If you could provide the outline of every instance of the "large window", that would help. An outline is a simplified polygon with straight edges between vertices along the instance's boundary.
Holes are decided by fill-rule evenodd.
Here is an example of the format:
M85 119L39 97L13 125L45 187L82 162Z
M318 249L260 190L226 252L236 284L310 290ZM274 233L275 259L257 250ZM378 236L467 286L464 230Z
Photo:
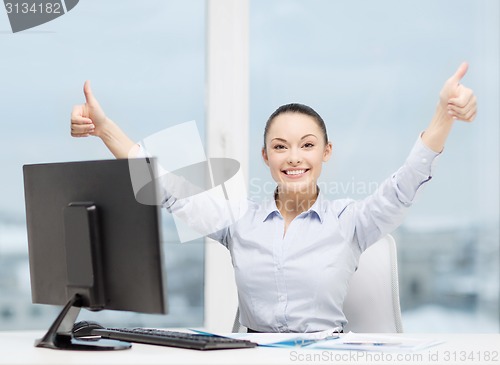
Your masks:
M266 198L275 186L259 154L265 120L279 105L298 101L314 107L325 118L334 149L333 157L323 171L322 182L327 198L363 198L369 194L403 162L414 141L432 117L441 86L464 59L471 65L463 83L474 89L479 101L479 114L474 124L456 123L433 178L395 235L398 246L403 322L406 332L456 331L499 332L499 140L499 3L495 0L400 1L396 0L250 0L250 111L249 136L244 128L236 138L250 138L249 191L251 198ZM205 77L206 63L206 34L206 3L202 0L180 0L112 1L84 0L64 16L30 30L12 35L6 14L0 10L0 66L2 70L0 121L3 132L2 175L0 207L0 329L46 328L60 309L31 303L24 210L22 164L32 163L113 158L97 138L73 139L69 133L69 116L72 105L84 102L83 81L90 78L94 92L109 116L137 141L170 126L195 119L202 136L205 132L205 107L214 100L205 100L205 94L217 89L206 88L206 80L225 90L246 83L246 70L237 77L220 77L218 68L211 77ZM204 309L204 246L201 241L179 244L170 215L164 214L163 221L170 313L164 317L109 311L94 314L84 311L85 318L100 320L107 325L202 326ZM237 61L245 66L246 34L222 33L234 42L231 53L223 47L217 48L218 56L227 62L229 71ZM240 129L217 127L224 120L216 112L211 130L234 134ZM216 109L231 120L231 109L247 104L236 99L227 109L218 105ZM220 308L219 291L211 291L213 307ZM209 139L213 146L221 141L214 131ZM227 283L218 280L216 286L227 291ZM228 16L221 5L219 16ZM247 18L234 20L245 25ZM246 10L237 13L246 18Z
M250 193L256 197L270 196L274 185L260 155L264 125L269 115L281 104L299 102L313 106L325 119L334 148L333 157L323 171L322 180L324 191L331 199L348 197L360 199L372 192L380 183L401 165L419 134L429 124L442 86L464 59L471 64L463 83L474 89L479 101L479 114L474 124L456 123L437 167L433 181L428 184L402 226L394 233L399 249L400 287L404 329L409 332L495 332L499 331L499 166L499 14L498 1L449 0L445 1L407 1L251 0L250 29L250 147Z
M31 304L24 209L22 164L113 158L98 138L73 139L69 132L70 111L73 105L84 102L83 82L90 78L94 93L109 116L114 120L135 140L140 140L167 127L186 121L196 120L200 133L204 134L205 50L205 4L203 0L179 1L150 0L146 1L112 1L84 0L65 15L41 26L15 34L11 33L6 13L0 10L0 67L2 71L0 120L3 132L1 161L2 171L2 198L0 202L0 329L25 329L46 328L60 309L49 306ZM83 310L81 315L88 319L97 318L107 325L201 326L203 322L203 294L204 246L202 241L179 244L171 218L166 213L163 219L170 313L164 317L109 311L93 314Z

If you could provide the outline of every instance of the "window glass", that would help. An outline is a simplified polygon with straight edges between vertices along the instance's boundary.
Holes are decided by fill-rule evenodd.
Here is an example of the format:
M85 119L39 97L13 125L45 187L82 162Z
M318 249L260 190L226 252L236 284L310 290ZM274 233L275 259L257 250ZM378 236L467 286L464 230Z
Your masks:
M2 73L0 120L3 132L1 162L2 169L0 211L0 329L45 329L52 322L60 309L49 306L31 304L25 221L22 164L113 158L101 141L94 137L75 139L70 136L70 114L72 106L84 102L83 84L88 78L92 83L92 89L108 116L119 124L132 139L137 141L175 124L196 119L202 138L204 134L205 47L205 4L203 0L180 1L112 1L86 0L78 3L71 11L52 21L18 33L12 33L6 13L0 10L0 66ZM81 311L80 318L101 320L105 325L141 326L199 326L203 324L203 302L204 248L202 240L179 244L171 217L165 213L162 218L169 299L169 314L161 316L145 315L114 311L91 312Z
M250 31L250 111L250 193L256 199L272 196L275 185L260 155L264 126L269 115L281 104L296 102L310 105L325 119L333 147L333 157L323 169L320 186L328 198L362 198L373 192L382 180L390 176L404 161L413 144L432 118L441 87L464 60L471 64L463 83L474 90L479 100L479 114L474 124L456 123L430 183L425 188L401 227L394 232L398 246L401 302L405 330L409 332L497 332L499 328L499 190L499 126L499 3L494 1L449 0L441 1L279 0L251 0Z

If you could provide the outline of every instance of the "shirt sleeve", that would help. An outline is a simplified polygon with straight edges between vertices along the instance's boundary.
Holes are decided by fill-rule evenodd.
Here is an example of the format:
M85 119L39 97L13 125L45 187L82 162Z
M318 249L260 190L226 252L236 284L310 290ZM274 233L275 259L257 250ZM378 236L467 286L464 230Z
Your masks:
M418 194L426 183L431 180L434 167L440 154L433 151L423 143L420 135L403 165L391 176L380 184L377 190L371 195L361 201L350 201L340 214L338 219L343 222L348 234L359 246L360 250L364 251L367 247L395 229L401 224L408 209L414 202Z
M191 182L184 178L175 174L171 173L158 163L157 162L154 174L155 179L159 184L160 201L162 206L171 212L174 206L177 201L187 197L196 195L204 191L203 189L191 183ZM152 156L142 144L138 144L139 148L136 158L148 158ZM176 207L180 209L180 206Z
M173 214L178 235L181 242L187 241L205 236L212 238L227 247L230 237L230 227L245 214L248 207L248 201L246 197L246 190L244 195L232 184L227 182L207 189L201 181L199 185L184 177L168 171L158 164L155 179L158 183L158 188L160 196L160 205ZM141 144L136 157L140 158L151 157L149 153Z

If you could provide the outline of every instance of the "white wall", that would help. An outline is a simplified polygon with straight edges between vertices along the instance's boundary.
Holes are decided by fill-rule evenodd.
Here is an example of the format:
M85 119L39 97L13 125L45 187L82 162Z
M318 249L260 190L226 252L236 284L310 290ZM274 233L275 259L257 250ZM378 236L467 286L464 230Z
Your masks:
M207 0L207 85L206 106L207 116L206 121L207 151L209 157L226 157L239 160L246 182L248 175L248 163L249 75L249 40L249 0ZM205 278L205 329L212 331L231 331L237 305L237 296L230 256L226 248L212 240L206 244Z

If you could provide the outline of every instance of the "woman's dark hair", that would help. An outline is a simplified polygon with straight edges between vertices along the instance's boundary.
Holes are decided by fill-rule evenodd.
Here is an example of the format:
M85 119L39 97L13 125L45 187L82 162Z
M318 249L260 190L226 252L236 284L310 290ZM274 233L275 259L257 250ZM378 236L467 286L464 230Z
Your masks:
M265 126L264 135L264 150L266 147L266 138L271 125L274 119L281 114L286 113L298 113L310 116L315 120L317 124L320 128L322 130L325 144L328 144L328 139L326 127L325 123L321 116L312 108L306 105L298 103L289 103L281 106L272 113L268 119Z

